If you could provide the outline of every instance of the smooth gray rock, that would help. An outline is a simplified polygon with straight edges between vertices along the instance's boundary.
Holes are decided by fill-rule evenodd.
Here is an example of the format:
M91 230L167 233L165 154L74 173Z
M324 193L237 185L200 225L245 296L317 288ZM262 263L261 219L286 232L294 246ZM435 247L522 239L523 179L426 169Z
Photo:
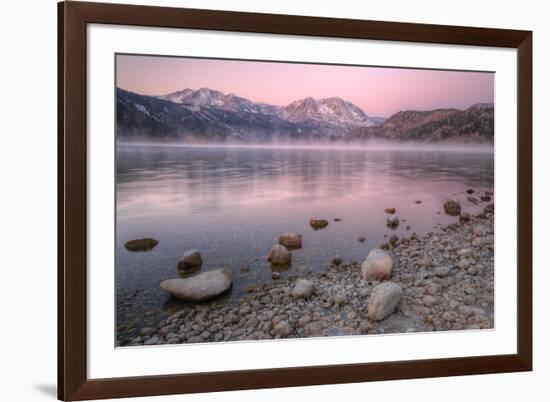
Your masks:
M279 236L278 243L286 247L293 248L301 248L302 246L302 237L300 234L293 232L285 232Z
M141 239L136 239L128 241L125 244L125 248L129 251L148 251L154 248L158 243L159 242L155 239L149 238L145 238Z
M388 281L380 284L374 288L368 303L368 316L370 320L379 321L392 314L396 309L400 302L403 293L401 288L398 284Z
M361 266L361 275L364 280L368 282L388 280L392 270L392 259L387 253L380 249L372 249L364 261Z
M318 218L316 217L312 217L309 222L311 227L316 230L325 228L329 223L327 220Z
M287 248L280 244L275 244L271 249L267 257L267 259L271 264L276 265L287 265L291 264L291 252Z
M396 216L398 215L392 214L387 220L387 226L391 228L397 228L399 224L399 218Z
M232 276L231 271L227 268L220 268L198 274L190 278L183 279L179 278L171 279L163 281L160 285L161 288L167 291L175 297L183 300L197 302L208 300L216 297L228 290L232 285Z
M278 335L282 337L286 337L292 334L293 330L291 326L288 322L284 321L282 321L278 323L273 327L273 332L277 335Z
M305 299L309 298L313 294L314 286L313 282L310 281L305 279L299 279L296 283L294 288L292 292L293 297L297 298L298 299L302 298Z
M199 270L202 266L203 261L201 255L199 251L195 249L191 249L184 252L183 256L180 259L178 265L178 270L184 273L188 273L193 272Z

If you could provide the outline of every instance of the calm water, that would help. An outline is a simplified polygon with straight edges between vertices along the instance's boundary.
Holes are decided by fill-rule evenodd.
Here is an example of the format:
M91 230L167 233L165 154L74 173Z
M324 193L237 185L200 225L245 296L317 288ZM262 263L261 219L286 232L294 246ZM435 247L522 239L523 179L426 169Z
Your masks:
M432 230L439 224L445 225L458 220L443 214L442 203L450 196L459 199L465 212L478 212L483 206L473 206L466 199L468 187L478 191L493 190L493 153L380 150L356 150L194 147L119 145L117 155L117 218L116 275L118 306L118 323L138 328L155 323L166 314L180 308L183 304L171 298L158 287L162 280L178 276L177 262L185 250L195 248L201 251L204 262L202 271L222 266L231 267L235 284L225 299L241 297L247 285L272 281L270 267L264 257L282 232L293 231L303 234L303 249L293 251L293 267L281 275L302 275L306 272L328 270L331 258L337 253L345 260L363 261L369 249L387 241L383 236L395 233L400 237L415 232L422 234ZM123 247L126 240L150 236L160 241L158 246L149 252L129 252ZM387 228L384 207L396 207L401 223L395 231ZM326 229L315 231L308 224L311 215L326 219L330 222ZM250 272L241 272L241 267L250 267ZM364 244L357 241L359 237L366 237Z

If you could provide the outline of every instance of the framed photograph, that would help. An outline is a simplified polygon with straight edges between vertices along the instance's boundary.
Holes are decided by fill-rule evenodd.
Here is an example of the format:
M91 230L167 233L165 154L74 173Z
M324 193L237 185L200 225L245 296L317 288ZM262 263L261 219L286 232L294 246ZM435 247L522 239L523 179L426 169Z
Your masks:
M78 400L522 371L532 370L532 32L525 31L110 4L59 2L59 400Z

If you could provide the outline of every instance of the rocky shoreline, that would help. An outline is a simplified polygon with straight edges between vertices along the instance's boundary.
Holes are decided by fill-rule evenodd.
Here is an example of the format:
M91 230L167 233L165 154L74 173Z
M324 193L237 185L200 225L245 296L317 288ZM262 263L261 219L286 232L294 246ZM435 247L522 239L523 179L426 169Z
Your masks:
M490 204L481 214L460 219L457 223L439 229L424 236L413 235L389 243L385 251L391 258L393 265L388 282L367 282L362 275L361 262L351 261L338 261L329 272L308 274L305 278L290 278L258 286L241 299L220 304L215 301L187 306L164 320L156 327L142 328L138 337L118 337L117 346L152 345L328 336L436 331L492 328L494 324L494 295L493 208ZM372 312L374 300L385 292L379 285L391 283L392 293L397 307L393 306L389 315L378 316Z

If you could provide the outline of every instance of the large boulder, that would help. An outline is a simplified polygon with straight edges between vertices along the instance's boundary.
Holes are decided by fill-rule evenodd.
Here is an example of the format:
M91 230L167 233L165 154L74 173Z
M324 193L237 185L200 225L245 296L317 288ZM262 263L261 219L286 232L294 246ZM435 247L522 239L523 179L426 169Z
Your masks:
M202 266L203 261L201 255L199 251L195 249L191 249L184 252L183 256L180 259L178 265L178 270L183 273L190 273L199 270Z
M313 282L305 279L299 279L296 283L294 289L292 290L292 294L294 298L301 299L299 298L307 299L313 294L314 286Z
M300 234L292 232L285 232L279 236L278 243L288 248L293 248L297 249L302 247L302 237Z
M372 249L363 262L361 266L361 275L364 280L368 282L388 280L392 270L392 259L387 253L380 249Z
M186 301L199 302L211 299L217 297L231 288L232 284L232 278L231 271L227 268L220 268L201 273L186 279L178 278L165 280L160 285L161 288L167 291L173 296Z
M329 223L327 220L318 218L316 217L312 217L309 222L311 227L316 230L325 228Z
M444 209L446 214L453 216L457 216L461 214L461 207L458 201L454 200L447 200L444 204Z
M285 247L280 244L275 244L271 249L266 259L273 265L287 265L291 264L291 258L292 256L290 251Z
M158 241L154 239L150 238L145 238L141 239L136 239L128 241L125 244L125 248L129 251L148 251L154 248L158 243Z
M374 288L370 297L368 304L368 319L375 321L379 321L390 315L395 311L401 300L403 293L401 287L396 283L387 281L380 284Z

